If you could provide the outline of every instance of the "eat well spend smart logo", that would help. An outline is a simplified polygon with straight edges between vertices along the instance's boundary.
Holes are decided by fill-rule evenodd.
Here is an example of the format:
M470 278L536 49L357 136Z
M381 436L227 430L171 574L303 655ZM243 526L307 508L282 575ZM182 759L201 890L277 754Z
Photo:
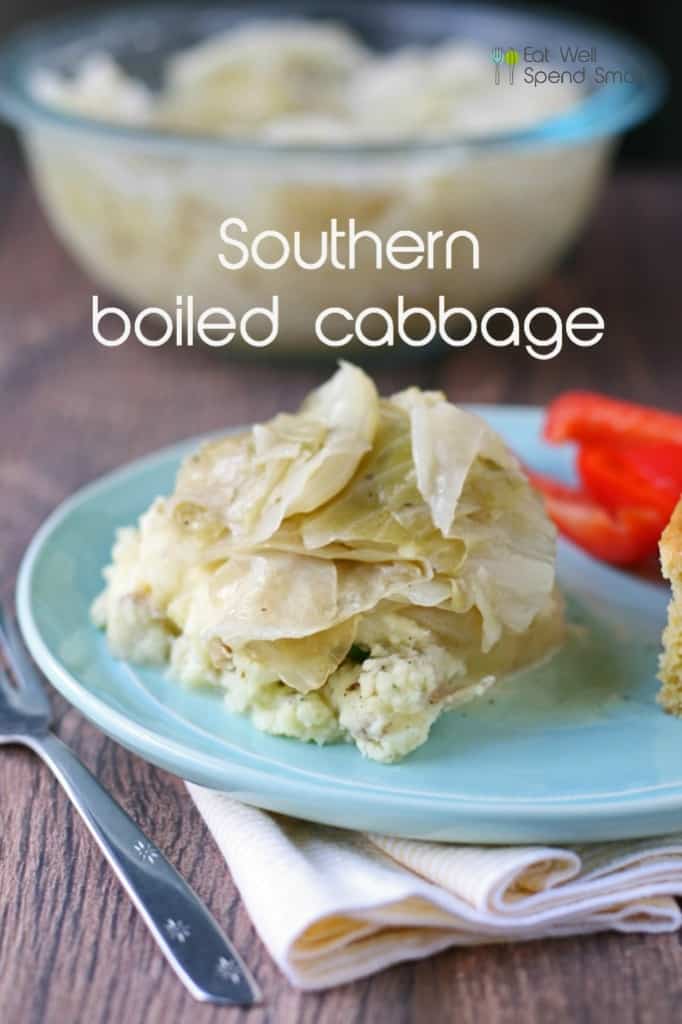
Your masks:
M518 50L511 48L493 47L491 51L491 60L494 65L495 71L495 84L500 85L502 75L501 73L503 63L507 68L508 80L510 85L514 85L514 71L519 59L519 54Z

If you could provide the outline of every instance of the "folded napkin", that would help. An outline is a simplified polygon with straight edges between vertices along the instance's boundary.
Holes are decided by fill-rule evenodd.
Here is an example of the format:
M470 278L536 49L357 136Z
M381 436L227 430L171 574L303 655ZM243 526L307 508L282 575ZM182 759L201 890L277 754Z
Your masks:
M290 982L303 989L320 989L369 975L399 961L424 957L452 946L535 939L611 929L623 932L665 932L680 928L682 916L673 895L682 895L682 834L657 839L594 844L571 848L462 846L360 834L281 817L239 803L218 792L187 784L191 795L220 848L261 939Z

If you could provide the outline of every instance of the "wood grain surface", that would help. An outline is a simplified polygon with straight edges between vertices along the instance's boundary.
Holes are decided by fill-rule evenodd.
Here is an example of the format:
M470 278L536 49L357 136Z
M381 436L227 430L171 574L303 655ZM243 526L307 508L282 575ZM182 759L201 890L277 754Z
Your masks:
M84 482L124 461L185 436L262 417L294 404L321 376L321 370L270 368L264 353L257 366L240 365L207 351L146 350L134 345L103 351L89 336L89 303L92 286L55 241L37 207L21 164L9 152L0 161L0 593L9 599L20 556L33 531L55 504ZM682 953L679 936L603 936L453 952L394 968L367 980L320 994L301 994L288 987L258 940L221 859L180 782L116 746L55 695L56 728L203 897L245 955L265 994L265 1004L247 1013L249 1022L457 1022L461 1024L542 1024L566 1021L593 1024L665 1024L681 1019ZM175 978L55 780L30 753L10 747L0 755L0 1021L4 1024L210 1024L232 1024L248 1018L244 1011L196 1005ZM376 375L383 390L413 382L444 387L454 399L539 403L568 386L591 386L675 408L680 406L680 237L682 233L682 177L669 174L622 176L611 183L592 226L571 259L532 299L564 311L591 303L607 316L608 336L595 350L567 352L551 363L535 362L522 353L474 349L413 368L385 369Z

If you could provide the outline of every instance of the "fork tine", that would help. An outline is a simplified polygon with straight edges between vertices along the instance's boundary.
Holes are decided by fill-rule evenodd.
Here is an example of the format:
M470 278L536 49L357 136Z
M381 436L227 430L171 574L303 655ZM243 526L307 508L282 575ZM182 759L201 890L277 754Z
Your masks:
M19 692L30 698L32 710L49 713L50 707L46 693L38 674L25 648L14 618L0 602L0 644L11 669ZM8 677L5 685L9 685Z

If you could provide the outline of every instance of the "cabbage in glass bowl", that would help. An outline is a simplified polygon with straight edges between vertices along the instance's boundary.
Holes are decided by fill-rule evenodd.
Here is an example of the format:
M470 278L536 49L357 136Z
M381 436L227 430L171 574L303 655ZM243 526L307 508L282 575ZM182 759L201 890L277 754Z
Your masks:
M184 7L164 5L58 19L15 36L0 52L0 105L20 130L38 191L54 229L97 282L136 307L158 306L174 312L178 295L193 296L196 310L224 306L238 319L249 309L281 296L279 344L299 352L312 350L315 315L324 307L341 306L353 315L371 305L392 311L399 293L411 304L434 310L438 296L475 312L515 299L547 273L576 239L594 203L619 135L654 107L661 92L660 70L649 54L587 23L496 8L400 3L370 5L334 2L320 6L308 1L276 6L261 4ZM397 231L472 231L480 241L481 267L378 269L372 246L364 247L352 272L326 265L308 272L289 260L278 270L262 269L249 260L240 270L226 270L219 262L221 222L240 217L251 235L273 229L290 239L297 230L313 259L332 217L371 231L384 241ZM550 47L554 58L565 43L596 51L599 61L622 76L604 85L580 83L581 60L567 62L559 83L526 81L525 60L535 48ZM501 44L518 47L519 63L495 65L490 53Z

